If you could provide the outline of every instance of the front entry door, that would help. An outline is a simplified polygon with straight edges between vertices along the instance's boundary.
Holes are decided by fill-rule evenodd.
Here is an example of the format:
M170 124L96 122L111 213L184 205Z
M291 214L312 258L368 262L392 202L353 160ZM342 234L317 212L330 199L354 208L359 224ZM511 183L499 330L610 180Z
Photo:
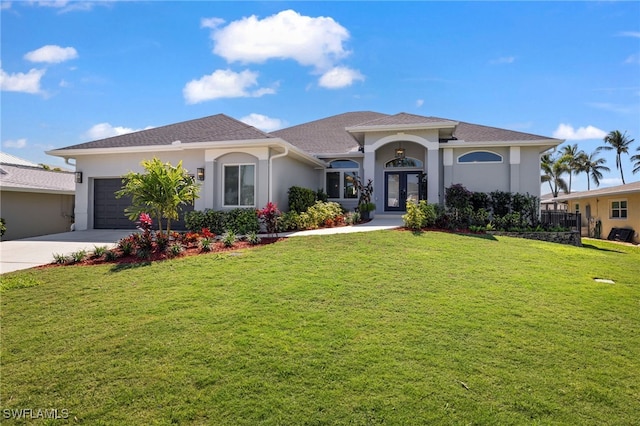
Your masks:
M421 187L426 187L423 183L421 186L421 178L425 174L415 171L394 171L385 173L385 211L406 211L406 201L412 201L416 202L425 197L421 197Z

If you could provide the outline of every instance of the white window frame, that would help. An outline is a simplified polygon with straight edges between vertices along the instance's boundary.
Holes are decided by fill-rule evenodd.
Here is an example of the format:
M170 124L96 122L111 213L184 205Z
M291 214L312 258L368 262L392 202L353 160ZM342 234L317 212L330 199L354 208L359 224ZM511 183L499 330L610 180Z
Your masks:
M222 192L221 190L222 198L222 203L223 207L228 208L256 208L257 195L256 191L257 185L257 165L254 163L230 163L228 164L224 164L222 170ZM239 179L238 180L238 203L241 199L241 190L240 167L242 166L253 166L254 170L253 175L253 205L243 205L239 204L235 205L230 205L226 204L225 196L226 180L226 167L237 167Z
M355 197L349 198L344 198L345 184L345 173L355 173L357 178L361 175L360 170L360 165L357 161L349 159L335 159L329 162L330 165L334 161L348 160L358 165L357 167L351 168L325 168L325 178L324 182L325 186L325 191L327 194L329 200L340 200L344 201L351 200L358 200L358 195L356 191ZM327 184L327 177L328 173L339 173L339 179L340 197L338 198L330 197L328 188L326 188Z
M627 220L629 217L629 207L627 199L615 199L610 201L609 206L609 215L611 220ZM619 213L619 217L614 217L613 213L616 209ZM619 207L614 209L613 205L615 203L619 203ZM625 216L623 218L622 214L623 210L625 212ZM625 203L625 208L622 207L622 203Z
M500 164L504 163L504 157L496 152L488 150L473 150L459 155L457 158L457 164L461 164L465 165L472 164ZM467 155L475 153L479 153L480 152L484 152L496 155L500 158L500 161L478 161L470 162L460 161L461 158Z

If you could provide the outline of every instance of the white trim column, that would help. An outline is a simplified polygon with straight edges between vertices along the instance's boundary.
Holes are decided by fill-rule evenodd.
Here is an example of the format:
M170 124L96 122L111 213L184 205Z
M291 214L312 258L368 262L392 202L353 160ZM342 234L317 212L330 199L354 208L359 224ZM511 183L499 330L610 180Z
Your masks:
M510 177L510 192L515 193L520 191L520 165L521 161L520 148L519 146L511 146L509 151Z
M428 203L435 204L440 202L440 183L439 179L440 175L439 170L439 147L437 146L429 146L428 149L427 176L427 199Z

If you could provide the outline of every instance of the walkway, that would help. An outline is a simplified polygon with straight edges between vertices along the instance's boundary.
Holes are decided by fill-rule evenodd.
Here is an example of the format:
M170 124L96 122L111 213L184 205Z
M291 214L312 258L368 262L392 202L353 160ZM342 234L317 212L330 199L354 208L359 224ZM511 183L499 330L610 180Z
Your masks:
M117 241L130 234L133 230L87 230L48 235L17 240L0 242L0 274L34 267L50 263L54 260L53 254L63 254L67 255L80 250L93 251L95 246L106 246L110 248L114 247ZM377 216L369 222L359 225L285 233L280 234L281 236L292 237L314 235L321 235L376 231L397 228L403 226L401 216L382 215L384 216Z

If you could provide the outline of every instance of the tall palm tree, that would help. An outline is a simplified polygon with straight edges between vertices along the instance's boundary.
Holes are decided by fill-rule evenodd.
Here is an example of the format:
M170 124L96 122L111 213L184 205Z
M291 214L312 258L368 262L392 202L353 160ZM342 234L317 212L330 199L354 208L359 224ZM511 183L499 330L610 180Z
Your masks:
M562 156L562 160L565 161L568 166L569 170L569 176L568 193L572 192L571 191L572 185L572 175L574 174L578 175L578 173L582 172L581 166L582 166L581 160L581 156L586 155L583 150L578 150L577 144L564 146L561 152Z
M600 181L603 177L602 171L610 171L610 169L604 165L607 161L605 159L596 157L599 151L597 148L596 151L587 156L586 153L583 152L579 160L581 164L579 169L587 174L587 178L588 190L590 190L590 182L593 181L596 186L599 186Z
M552 193L553 197L557 197L560 190L563 190L566 194L568 191L567 182L562 178L562 174L569 172L569 168L562 156L558 158L552 158L550 154L544 154L541 158L541 169L543 173L541 176L541 182L548 182Z
M604 138L605 145L597 149L612 150L616 150L616 168L620 171L621 175L622 183L625 184L621 159L621 154L628 154L628 150L631 144L635 140L627 138L626 131L622 135L618 130L614 130L609 133Z
M639 153L631 157L631 160L634 161L634 169L632 170L633 174L640 172L640 147L639 145L636 149Z

